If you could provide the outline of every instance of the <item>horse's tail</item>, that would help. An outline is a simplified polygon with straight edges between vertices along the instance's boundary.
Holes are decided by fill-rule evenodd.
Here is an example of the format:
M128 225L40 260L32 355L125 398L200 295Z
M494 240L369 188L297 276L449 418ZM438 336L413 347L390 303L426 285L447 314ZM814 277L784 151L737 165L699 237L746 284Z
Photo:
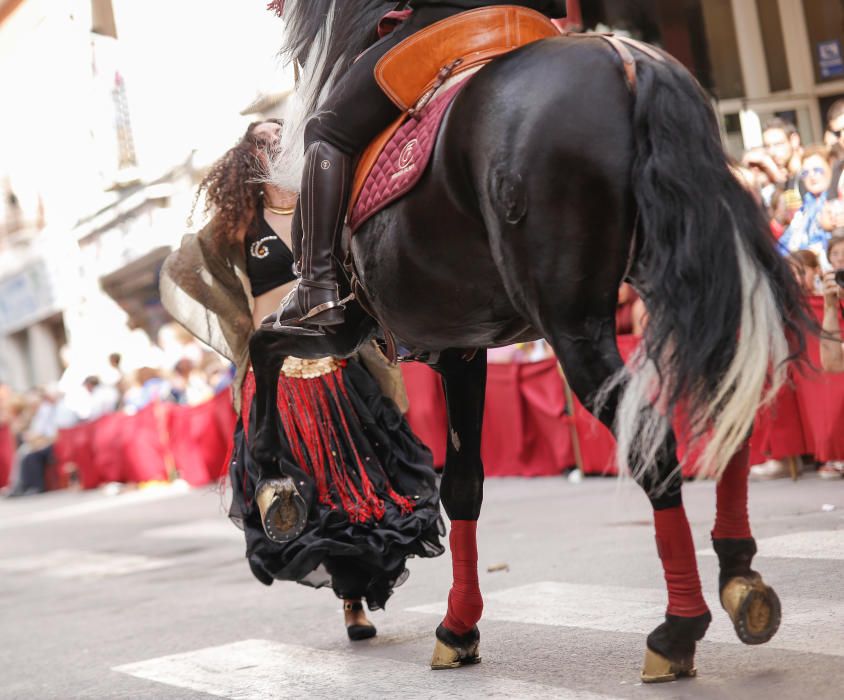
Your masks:
M700 467L708 475L719 476L750 432L756 412L783 385L788 361L804 347L804 329L809 318L803 298L785 261L779 256L761 207L735 177L722 148L716 118L702 89L683 67L672 61L659 62L650 58L639 62L634 114L635 159L632 171L632 185L638 209L637 246L632 277L643 293L649 316L640 351L618 382L624 387L617 416L620 462L636 470L652 468L670 422L666 419L682 401L681 414L693 438L706 437ZM642 410L654 403L658 411Z

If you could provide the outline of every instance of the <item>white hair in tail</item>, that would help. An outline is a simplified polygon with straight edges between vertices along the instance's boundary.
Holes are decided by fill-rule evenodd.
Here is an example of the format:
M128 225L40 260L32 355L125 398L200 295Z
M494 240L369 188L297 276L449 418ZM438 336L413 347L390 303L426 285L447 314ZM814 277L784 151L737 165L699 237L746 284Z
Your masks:
M714 399L702 409L700 425L706 427L700 438L705 444L699 463L699 475L719 478L732 457L747 438L759 409L772 400L786 379L789 347L770 281L755 265L735 227L733 237L741 282L741 324L733 359L720 382ZM616 415L615 429L618 445L618 462L620 469L639 477L651 470L655 475L660 451L671 425L660 406L672 383L671 367L657 366L647 355L646 348L641 345L627 366L613 377L602 389L597 401L599 407L614 389L621 387L622 391ZM667 479L654 490L659 491Z

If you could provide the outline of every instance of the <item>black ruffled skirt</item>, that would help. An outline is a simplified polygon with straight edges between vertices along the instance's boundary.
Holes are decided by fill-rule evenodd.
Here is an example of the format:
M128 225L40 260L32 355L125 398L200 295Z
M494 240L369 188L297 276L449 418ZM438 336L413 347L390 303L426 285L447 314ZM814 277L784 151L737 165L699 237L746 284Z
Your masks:
M406 559L411 556L434 557L443 553L440 537L444 534L431 453L415 436L393 402L384 396L374 379L360 363L353 359L318 377L295 378L282 374L279 380L279 422L282 472L305 484L300 490L309 506L308 524L300 536L287 544L278 544L265 536L254 494L259 472L247 449L247 433L254 431L254 414L250 409L254 394L254 377L250 372L244 384L244 412L235 432L235 445L230 471L233 494L230 517L245 533L248 561L255 578L268 585L275 580L293 581L318 588L329 585L341 598L365 598L371 610L384 607L394 588L407 578Z

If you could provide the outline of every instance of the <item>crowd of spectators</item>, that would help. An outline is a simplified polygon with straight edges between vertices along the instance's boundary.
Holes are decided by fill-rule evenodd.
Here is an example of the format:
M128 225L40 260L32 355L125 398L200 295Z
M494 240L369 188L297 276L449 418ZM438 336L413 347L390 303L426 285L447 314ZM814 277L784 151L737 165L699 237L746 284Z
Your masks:
M151 349L145 365L125 370L120 352L111 353L96 374L86 374L79 382L80 368L69 365L56 384L17 394L5 383L0 380L0 426L7 426L13 437L15 445L15 457L6 493L10 496L20 496L45 491L45 473L53 458L53 445L60 430L119 411L133 415L155 401L195 406L211 399L218 392L228 387L233 377L231 366L216 354L204 348L179 326L171 324L159 332L159 342Z
M833 103L828 111L824 143L804 145L794 124L779 118L771 120L763 128L763 146L749 151L743 157L740 172L768 212L771 231L783 255L787 257L805 294L824 298L824 329L828 335L821 342L821 358L825 371L844 371L844 362L838 363L844 353L838 319L842 297L841 274L836 282L836 272L844 270L844 98ZM772 460L753 468L752 473L757 478L787 477L789 470L784 461ZM844 474L844 462L836 461L819 465L819 475L828 478L841 478Z

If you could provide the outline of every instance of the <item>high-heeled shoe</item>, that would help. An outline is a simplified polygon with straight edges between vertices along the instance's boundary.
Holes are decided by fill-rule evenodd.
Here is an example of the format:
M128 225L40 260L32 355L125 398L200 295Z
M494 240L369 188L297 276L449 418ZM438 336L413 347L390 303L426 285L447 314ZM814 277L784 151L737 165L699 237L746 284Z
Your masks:
M348 637L352 641L359 641L372 638L376 635L377 631L375 627L364 615L363 617L365 624L357 622L350 622L350 619L359 619L358 613L363 612L363 606L360 600L345 600L343 607Z

